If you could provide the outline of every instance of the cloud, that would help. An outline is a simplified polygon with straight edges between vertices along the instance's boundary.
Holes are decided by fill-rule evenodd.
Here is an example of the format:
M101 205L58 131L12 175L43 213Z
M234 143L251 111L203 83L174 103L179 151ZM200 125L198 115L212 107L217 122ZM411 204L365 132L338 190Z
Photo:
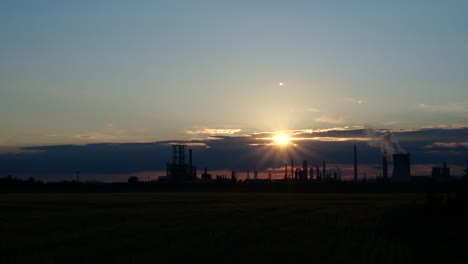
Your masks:
M426 146L426 148L468 148L468 142L435 142L431 144Z
M210 148L210 146L205 142L198 142L176 141L171 141L173 142L168 142L169 145L174 145L181 144L185 145L189 147L203 147Z
M43 152L42 150L31 150L25 149L21 147L15 146L0 146L0 155L5 154L17 154L21 153L26 154L31 154Z
M390 121L386 121L382 122L382 125L389 126L394 126L402 123L402 121L400 120L388 120Z
M198 134L217 135L232 135L238 133L242 131L241 129L235 129L217 128L203 128L205 129L187 130L186 133L191 134Z
M336 127L321 129L303 129L293 130L289 130L290 134L296 135L303 134L322 133L338 131L352 131L361 130L365 128L362 126L343 126L341 127Z
M381 164L380 149L367 144L375 138L366 134L366 129L358 127L338 127L334 129L305 129L289 131L294 143L285 148L269 144L271 140L264 139L273 136L274 132L251 133L251 136L221 135L214 136L209 139L190 141L180 140L140 143L97 143L81 145L64 145L25 147L20 149L31 153L8 153L0 154L0 175L9 175L34 174L38 178L52 174L71 175L78 169L85 175L107 174L112 175L141 172L152 172L158 176L165 171L166 162L172 160L172 150L171 143L184 144L193 150L193 161L199 170L206 167L210 170L222 170L231 169L244 172L255 167L262 172L269 168L276 168L284 165L285 161L293 159L297 161L308 160L310 165L315 165L325 160L329 164L353 164L353 146L357 144L359 164ZM393 130L402 147L411 154L411 164L435 164L445 160L452 164L464 165L468 154L468 128L453 129L433 128L434 129ZM377 138L388 130L374 130Z
M315 108L308 108L304 110L307 112L311 112L316 113L320 112L320 110Z
M359 104L363 104L364 102L363 100L352 98L345 98L344 100L349 102Z
M86 143L120 143L125 142L130 143L135 143L148 142L152 138L142 137L138 135L145 132L145 128L135 128L130 130L126 129L122 129L117 127L111 123L107 123L101 128L96 130L90 131L81 131L72 135L52 134L47 136L52 137L70 137L76 139L82 140Z
M331 142L335 142L354 141L366 141L372 140L372 138L366 137L326 137L320 136L322 137L314 137L296 138L293 139L297 140L311 140L316 141Z
M468 113L468 104L466 103L450 103L439 105L433 105L421 103L417 105L418 108L423 111L430 112L453 113Z
M443 124L437 125L425 126L421 129L433 129L437 128L442 129L457 129L468 128L468 124L465 124L460 123L456 124Z
M316 122L332 124L338 124L343 122L343 119L337 116L331 115L322 115L314 119L315 123Z
M112 143L129 142L144 142L149 140L135 136L130 135L130 133L125 130L117 130L115 131L99 131L79 133L72 135L72 138L78 139L82 139L87 141L98 142Z
M321 141L326 142L349 141L368 141L373 139L373 138L364 133L364 129L356 126L357 127L339 127L327 129L307 129L295 130L281 131L281 134L289 135L289 140L298 142L303 141ZM262 132L252 134L255 139L264 140L272 140L276 137L277 133L275 132Z

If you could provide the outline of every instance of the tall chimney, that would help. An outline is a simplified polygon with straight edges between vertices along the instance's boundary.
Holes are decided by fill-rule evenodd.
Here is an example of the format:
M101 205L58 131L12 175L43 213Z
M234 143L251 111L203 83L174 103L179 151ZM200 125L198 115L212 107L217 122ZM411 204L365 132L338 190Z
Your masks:
M358 177L357 174L358 176L357 165L357 147L358 146L354 145L354 181L356 182L358 181Z
M285 164L285 172L284 179L287 179L288 177L287 178L288 166L286 162Z
M171 164L176 165L177 163L176 164L177 160L177 145L172 145L173 149L173 163Z
M192 156L192 149L189 149L189 177L192 178L194 177L193 169Z
M305 180L309 177L307 177L308 171L308 167L307 160L303 160L303 168L301 176L302 179Z
M327 178L326 177L326 164L324 160L322 164L323 175L323 179Z
M177 165L181 166L185 164L185 145L180 145L179 144L178 149L179 155L178 153L179 160L179 164Z
M291 159L291 178L295 177L294 176L294 172L293 159Z
M191 168L192 166L192 149L189 149L189 164Z
M388 165L387 156L387 152L384 148L383 157L383 180L388 180Z

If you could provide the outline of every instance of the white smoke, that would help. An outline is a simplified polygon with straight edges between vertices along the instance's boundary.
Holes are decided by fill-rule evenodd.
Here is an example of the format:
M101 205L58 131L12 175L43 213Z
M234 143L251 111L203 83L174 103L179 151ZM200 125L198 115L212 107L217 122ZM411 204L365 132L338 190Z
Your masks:
M381 143L381 149L382 153L387 152L387 155L400 154L405 154L407 153L401 146L395 135L391 132L390 131L386 131L382 136L380 141Z
M369 143L370 146L375 147L380 147L382 155L386 154L388 157L392 157L393 154L405 154L407 153L401 146L399 142L394 133L390 131L382 131L371 129L366 129L366 135L373 139Z

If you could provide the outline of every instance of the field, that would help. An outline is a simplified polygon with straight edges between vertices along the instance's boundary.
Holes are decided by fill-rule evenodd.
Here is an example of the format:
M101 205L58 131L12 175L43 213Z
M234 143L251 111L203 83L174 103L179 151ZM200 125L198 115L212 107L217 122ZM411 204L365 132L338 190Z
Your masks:
M467 258L468 218L467 213L447 208L426 208L424 194L279 194L257 193L114 193L38 194L18 193L14 194L0 194L0 263L93 263L97 262L124 263L178 263L199 261L225 263L258 262L273 262L296 263L300 262L329 263L464 263Z

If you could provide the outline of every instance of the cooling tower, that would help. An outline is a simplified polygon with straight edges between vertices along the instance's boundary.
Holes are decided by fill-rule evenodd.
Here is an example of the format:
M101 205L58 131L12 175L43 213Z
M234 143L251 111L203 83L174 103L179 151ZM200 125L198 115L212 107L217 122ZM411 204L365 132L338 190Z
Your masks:
M411 180L410 175L410 155L408 154L393 154L393 166L392 181L399 182L408 182Z

